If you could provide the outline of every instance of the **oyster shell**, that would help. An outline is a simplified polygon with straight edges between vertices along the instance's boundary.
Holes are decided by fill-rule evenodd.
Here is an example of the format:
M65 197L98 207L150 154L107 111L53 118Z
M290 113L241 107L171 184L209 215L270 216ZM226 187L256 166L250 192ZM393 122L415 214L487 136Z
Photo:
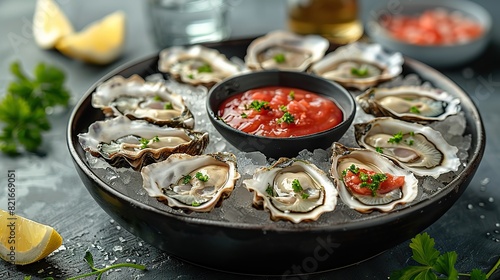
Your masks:
M337 199L337 192L332 182L324 172L311 163L302 160L281 158L271 166L258 169L254 174L252 179L243 180L243 183L248 190L254 193L253 204L258 207L267 208L270 212L271 219L276 220L283 219L298 223L302 221L312 221L316 220L325 212L333 211L335 207Z
M425 87L413 86L401 86L392 88L373 88L369 89L362 94L356 97L356 99L365 112L378 117L388 116L407 121L413 121L423 123L434 121L443 120L448 116L456 114L461 110L460 105L460 100L444 91Z
M200 45L194 45L190 47L175 46L162 50L159 55L158 69L162 72L170 74L175 79L181 82L193 85L202 85L210 88L216 83L228 77L238 74L242 71L239 66L233 63L217 50L208 48Z
M322 58L329 46L328 40L318 35L308 35L304 36L284 31L273 31L262 37L258 38L251 42L247 49L247 53L245 60L247 67L253 70L266 70L273 69L299 71L304 71L313 63Z
M123 116L114 118L103 121L97 121L89 126L89 131L78 135L79 141L84 150L88 151L94 156L101 157L114 166L121 167L131 167L137 170L148 164L164 160L170 155L176 153L186 153L194 155L201 154L205 149L209 142L209 134L180 128L162 127L151 124L145 121L131 120Z
M152 123L160 125L167 125L173 127L178 127L193 128L194 124L194 119L192 114L185 104L182 96L169 91L163 82L152 82L146 81L138 75L133 75L127 79L121 76L115 76L108 80L98 86L92 96L92 106L96 108L101 108L106 116L117 116L124 115L131 119L136 119L145 120Z
M143 180L143 187L151 197L155 197L160 201L165 203L171 207L185 209L197 212L209 212L231 194L240 175L237 171L236 164L236 158L233 154L227 153L219 153L215 154L210 154L194 156L183 154L173 154L164 161L152 164L143 168L141 172Z
M396 78L402 71L403 57L399 52L389 53L384 51L380 45L376 44L369 44L356 42L340 47L328 54L322 59L311 66L310 71L315 74L337 82L347 87L351 87L364 90L381 82Z
M418 193L418 181L411 172L396 165L392 161L376 152L365 149L349 148L339 143L335 142L332 146L332 166L329 174L333 177L341 198L349 207L364 213L376 210L387 212L393 210L396 205L409 203L415 199ZM404 185L400 188L395 189L389 192L383 193L378 192L374 195L364 195L353 192L345 185L342 174L344 170L349 169L351 165L355 165L357 168L369 170L378 173L390 174L394 176L404 176Z
M458 149L454 146L449 145L439 132L428 126L403 121L387 117L380 117L366 123L359 123L354 125L356 142L362 147L375 151L380 151L382 155L386 156L396 161L404 167L412 171L415 175L424 176L430 176L437 178L442 174L452 171L457 171L460 164L460 160L457 156Z

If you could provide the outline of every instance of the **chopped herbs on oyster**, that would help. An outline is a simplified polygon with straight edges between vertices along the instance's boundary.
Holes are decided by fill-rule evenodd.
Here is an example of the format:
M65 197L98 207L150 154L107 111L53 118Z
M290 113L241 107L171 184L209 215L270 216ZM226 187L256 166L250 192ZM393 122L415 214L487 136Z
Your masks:
M242 72L239 66L227 59L227 57L216 50L199 45L194 45L189 47L174 46L161 51L159 56L158 69L163 72L169 74L175 79L181 82L194 85L203 85L207 87L211 87L216 83L224 79Z
M340 47L328 54L322 59L311 66L311 72L327 79L335 81L347 87L351 87L364 90L383 81L391 80L396 77L402 72L403 58L400 53L386 53L379 44L367 44L357 42Z
M440 133L428 126L424 126L416 123L407 122L387 117L380 117L366 123L359 123L354 125L356 142L362 147L375 151L396 161L417 175L422 176L430 176L437 178L442 174L452 171L457 171L460 164L460 160L457 156L458 149L454 146L449 145Z
M270 211L271 220L276 220L283 219L298 223L302 221L315 221L325 212L333 211L335 207L337 198L337 191L326 174L312 163L295 159L281 158L270 167L262 167L255 172L252 179L243 180L243 183L248 190L254 193L253 204L258 207L262 207Z
M236 162L236 158L233 154L227 153L218 153L216 154L210 154L194 156L183 154L173 154L164 161L152 164L143 168L141 172L143 180L143 188L147 191L148 195L155 198L173 208L179 208L199 212L209 212L231 194L240 175L237 171Z
M339 143L335 142L332 146L332 166L330 172L339 191L341 199L345 203L351 208L364 213L376 210L384 212L388 212L392 210L399 204L405 204L414 200L418 193L418 181L411 172L398 166L388 159L382 156L377 152L364 149L349 148Z
M460 105L460 100L443 91L424 87L410 86L401 86L392 88L372 88L359 95L356 99L365 112L378 117L386 116L408 121L414 121L422 123L439 120L443 120L448 116L456 114L461 110Z
M120 116L115 118L103 121L97 121L89 126L89 131L78 135L79 141L84 150L88 151L94 156L101 157L114 166L119 167L131 167L138 170L144 166L154 162L162 161L172 154L177 153L185 153L193 155L201 154L205 149L209 142L209 138L208 133L197 132L186 129L178 128L162 127L151 124L145 121L131 120L123 116Z
M253 70L265 70L274 69L285 70L304 71L313 63L322 58L329 46L328 40L318 35L310 35L304 36L284 31L271 32L264 36L256 39L248 46L245 61L247 67Z
M160 125L167 125L173 127L193 128L194 124L194 119L192 114L185 104L182 96L169 91L163 82L154 82L146 81L138 75L134 75L126 79L121 76L115 76L98 86L92 97L92 105L96 108L101 108L107 116L117 116L124 115L131 119L145 120L152 123Z

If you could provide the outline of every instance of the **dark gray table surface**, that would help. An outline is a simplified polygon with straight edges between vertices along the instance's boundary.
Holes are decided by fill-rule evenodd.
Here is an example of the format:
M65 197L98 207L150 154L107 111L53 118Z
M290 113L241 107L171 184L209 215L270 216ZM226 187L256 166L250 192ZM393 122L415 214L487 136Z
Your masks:
M71 109L51 116L52 130L46 134L43 146L47 156L27 155L12 159L0 154L0 208L6 208L6 194L7 170L16 170L16 191L17 213L56 228L64 238L64 245L47 258L29 266L16 266L0 261L0 279L21 279L26 275L32 275L35 279L50 276L57 278L66 278L88 271L83 259L86 249L91 251L99 267L119 262L135 262L148 266L147 272L126 269L116 270L106 275L105 279L275 279L271 277L243 276L214 271L183 262L147 244L123 229L100 208L88 193L78 176L66 148L65 134ZM480 0L482 4L492 13L494 21L492 42L486 52L474 62L458 68L440 70L468 93L481 112L487 135L486 152L477 172L466 191L448 212L425 231L435 238L439 251L454 251L458 252L457 269L465 273L473 268L488 269L500 258L500 210L498 206L500 195L498 188L500 159L500 52L500 10L494 0ZM12 78L7 68L11 62L17 60L30 72L37 63L43 61L59 66L67 72L67 86L71 89L73 105L89 87L101 77L123 63L136 60L159 51L152 39L142 1L70 1L64 0L58 1L77 29L118 9L122 9L127 15L127 35L124 55L118 61L103 67L88 65L65 57L55 51L40 50L34 43L31 24L35 1L1 0L0 8L0 96L4 94L7 85ZM276 29L285 28L285 0L229 0L231 6L230 16L233 39L257 36ZM297 277L299 279L386 279L391 271L404 267L410 260L411 253L407 241L371 259L344 269ZM375 1L360 1L364 19ZM500 273L496 273L493 278L500 279Z

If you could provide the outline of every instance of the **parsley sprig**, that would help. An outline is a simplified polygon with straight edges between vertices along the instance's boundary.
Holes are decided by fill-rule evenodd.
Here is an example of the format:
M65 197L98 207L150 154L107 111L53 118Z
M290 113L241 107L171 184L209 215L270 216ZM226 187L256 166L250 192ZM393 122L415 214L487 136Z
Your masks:
M368 75L368 68L364 66L362 66L358 68L355 67L351 68L351 74L355 76L362 77L364 77Z
M282 116L281 118L277 119L277 123L280 124L284 123L289 124L294 123L295 119L293 115L291 113L287 112L285 112Z
M300 195L302 199L306 199L309 198L309 194L305 192L298 179L294 179L292 182L292 188L294 192Z
M141 144L140 149L143 149L148 148L148 147L151 142L155 143L153 142L159 142L160 140L158 136L154 136L152 139L148 139L142 138L139 140Z
M101 269L95 267L93 257L91 253L87 251L84 257L85 262L86 262L92 271L90 272L75 276L69 278L66 280L73 280L85 278L92 276L97 275L97 280L100 280L103 274L108 271L115 269L127 267L136 269L141 270L146 270L146 266L132 263L119 263L108 266ZM23 280L30 280L32 276L25 276ZM42 278L45 280L55 280L51 276L46 278Z
M10 66L10 71L16 79L8 85L6 96L0 101L0 119L2 130L0 133L0 150L4 153L11 156L19 154L23 149L30 152L35 152L42 143L43 137L42 132L50 130L51 127L46 114L46 109L58 106L67 106L70 98L70 93L64 86L65 75L59 68L41 63L35 66L33 78L28 77L23 71L19 62L13 62Z
M250 104L246 106L246 109L253 109L259 112L263 109L266 110L270 110L269 102L265 101L253 100Z
M415 266L409 266L403 269L391 273L390 278L392 280L420 279L424 280L447 279L458 279L458 276L463 276L470 277L471 280L486 280L497 270L500 265L500 258L489 272L485 273L478 269L474 269L469 273L460 273L456 270L455 265L457 258L457 253L453 251L442 254L435 248L435 241L426 233L418 234L413 238L411 240L410 247L413 253L412 259L421 265Z

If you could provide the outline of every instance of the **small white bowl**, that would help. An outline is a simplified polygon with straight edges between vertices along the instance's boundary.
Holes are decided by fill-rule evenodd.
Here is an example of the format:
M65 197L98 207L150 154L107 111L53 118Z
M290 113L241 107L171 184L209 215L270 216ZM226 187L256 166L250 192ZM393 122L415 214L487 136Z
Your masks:
M492 21L491 16L485 8L473 2L464 0L420 0L416 1L408 0L401 0L398 7L391 6L387 3L383 6L376 9L371 13L371 17L367 21L367 33L373 41L380 44L386 49L400 52L407 56L415 59L434 67L440 68L444 68L462 65L478 57L485 49L490 41L490 37ZM418 45L405 42L393 38L389 32L379 23L382 16L391 15L414 15L419 14L427 10L436 8L442 8L448 11L458 11L464 15L476 21L483 27L484 31L480 37L465 43L461 43L449 45Z

